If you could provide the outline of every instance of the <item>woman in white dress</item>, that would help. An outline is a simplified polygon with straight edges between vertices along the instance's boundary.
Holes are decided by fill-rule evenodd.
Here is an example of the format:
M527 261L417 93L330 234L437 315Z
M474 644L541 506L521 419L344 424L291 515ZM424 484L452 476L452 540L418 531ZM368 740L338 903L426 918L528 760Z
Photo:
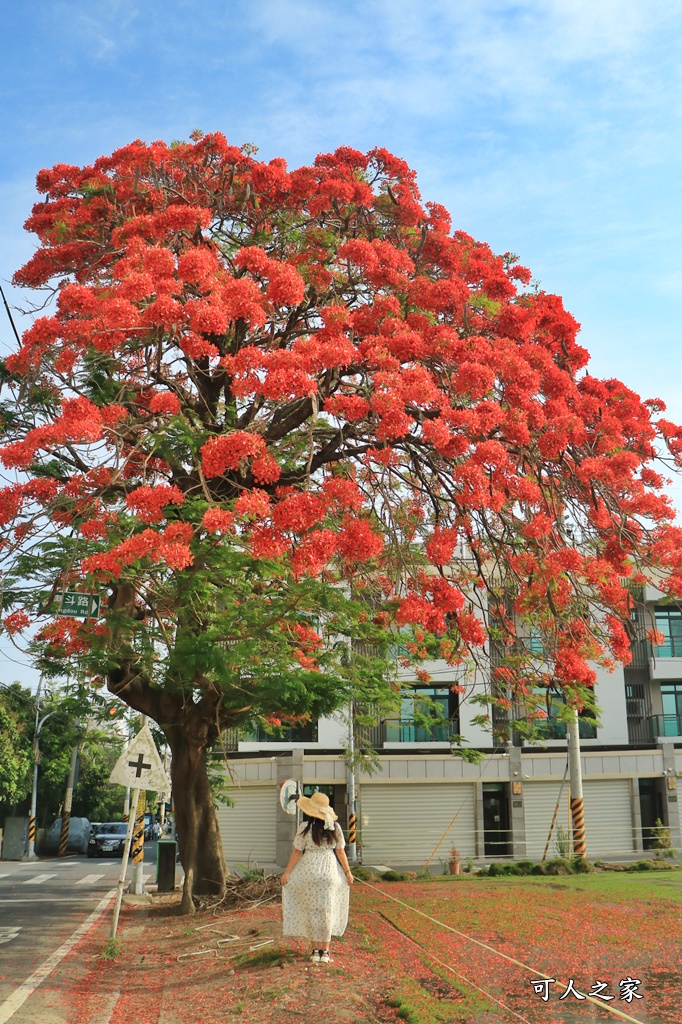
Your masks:
M344 848L345 842L341 828L325 794L316 791L310 798L302 797L297 800L297 806L303 811L304 821L297 831L290 860L282 876L283 934L308 938L314 944L310 959L314 963L330 963L331 935L342 936L347 926L349 903L349 886L354 883Z

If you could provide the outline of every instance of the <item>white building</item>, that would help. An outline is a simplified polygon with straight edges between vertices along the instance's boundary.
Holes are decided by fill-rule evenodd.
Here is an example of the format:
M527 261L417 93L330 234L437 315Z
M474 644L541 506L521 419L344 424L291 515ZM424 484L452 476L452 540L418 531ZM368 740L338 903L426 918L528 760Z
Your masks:
M565 725L550 717L542 745L508 744L503 721L485 727L472 722L482 709L470 699L485 680L469 678L467 693L461 698L450 690L458 672L442 661L424 665L433 680L426 686L404 675L405 694L400 717L380 722L363 739L379 756L378 771L357 775L361 854L364 864L417 867L447 859L453 844L462 857L481 862L542 858L556 811L556 819L546 856L557 855L557 838L570 833ZM633 642L633 662L611 674L599 669L594 692L601 716L598 727L580 726L588 859L625 860L645 856L655 840L654 827L658 820L668 829L673 848L682 848L678 786L682 773L682 613L676 606L661 604L662 593L648 587L633 619L639 639ZM229 748L235 806L218 810L228 864L287 864L296 820L279 808L279 786L286 778L297 778L311 793L316 787L327 792L345 828L347 771L343 755L349 728L340 715L292 731L285 741L263 735L233 736ZM415 724L409 705L413 693L442 705L443 720L429 736ZM481 764L472 764L452 754L448 734L462 734L465 746L483 752ZM655 625L666 641L652 651L645 633Z

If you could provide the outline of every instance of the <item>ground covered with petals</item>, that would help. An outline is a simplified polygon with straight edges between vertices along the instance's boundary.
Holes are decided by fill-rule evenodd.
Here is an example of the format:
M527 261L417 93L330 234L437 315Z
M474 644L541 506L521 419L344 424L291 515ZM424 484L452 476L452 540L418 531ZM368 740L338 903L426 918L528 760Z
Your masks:
M45 984L60 989L65 1024L220 1024L317 1023L320 1019L375 1024L491 1024L522 1019L532 1024L589 1024L628 1017L647 1024L679 1024L682 987L679 951L682 941L682 870L660 872L549 878L434 878L424 882L356 884L352 894L351 923L344 939L336 941L332 965L311 966L304 943L282 938L279 898L247 906L207 909L190 918L178 915L179 895L156 897L150 907L127 907L123 915L120 954L110 960L100 956L107 937L103 924L79 946L71 966ZM614 1000L595 1005L564 992L571 978L578 993L594 993L598 981ZM532 987L536 971L553 979L546 1002ZM641 982L636 990L643 998L622 999L621 981L630 978ZM405 903L442 923L438 924L413 912Z

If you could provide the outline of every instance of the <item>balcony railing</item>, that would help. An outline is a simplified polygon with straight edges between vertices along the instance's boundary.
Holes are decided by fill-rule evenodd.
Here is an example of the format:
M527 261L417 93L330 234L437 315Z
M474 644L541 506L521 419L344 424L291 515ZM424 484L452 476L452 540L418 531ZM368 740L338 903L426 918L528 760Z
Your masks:
M296 726L267 729L263 726L257 725L244 732L241 739L246 742L267 742L271 743L284 742L318 742L318 725L316 721Z
M454 720L437 720L428 728L421 725L416 725L412 720L388 719L383 721L384 733L384 742L392 743L397 742L413 743L448 742L451 736L458 733L458 723Z
M537 732L540 737L546 739L565 739L567 735L567 723L553 718L550 718L536 723ZM592 724L578 719L580 739L595 739L597 735L596 727Z
M682 658L682 637L672 636L667 638L664 644L652 646L653 658Z
M227 752L236 752L240 741L265 743L316 742L318 738L318 732L317 721L298 726L270 731L261 726L256 726L249 729L231 728L223 731L215 749Z
M682 715L673 714L653 715L651 721L653 725L653 734L657 737L678 737L682 736Z

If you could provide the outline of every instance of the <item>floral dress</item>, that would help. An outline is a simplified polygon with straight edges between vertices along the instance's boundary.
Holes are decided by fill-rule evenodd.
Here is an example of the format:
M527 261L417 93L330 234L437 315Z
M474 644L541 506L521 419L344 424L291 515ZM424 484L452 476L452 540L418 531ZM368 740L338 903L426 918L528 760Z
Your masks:
M334 850L346 846L341 828L335 824L332 842L326 846L316 846L309 831L303 836L304 823L298 828L294 842L294 848L303 851L303 855L291 870L288 883L282 888L283 920L283 935L304 937L314 942L329 943L332 935L342 936L347 926L349 907L349 887Z

